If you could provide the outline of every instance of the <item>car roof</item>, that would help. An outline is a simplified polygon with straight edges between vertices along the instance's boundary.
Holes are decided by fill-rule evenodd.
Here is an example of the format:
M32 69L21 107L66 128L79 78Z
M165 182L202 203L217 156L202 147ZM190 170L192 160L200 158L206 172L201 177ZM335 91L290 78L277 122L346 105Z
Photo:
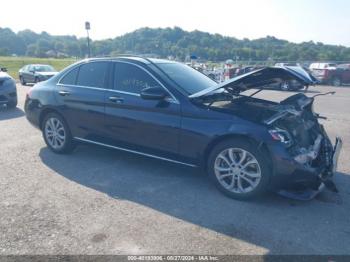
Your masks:
M163 59L154 58L150 58L139 56L119 56L115 57L109 57L91 58L85 59L86 62L95 61L123 61L128 60L132 62L140 62L146 64L150 64L155 63L153 64L172 63L177 63L177 62L169 60Z

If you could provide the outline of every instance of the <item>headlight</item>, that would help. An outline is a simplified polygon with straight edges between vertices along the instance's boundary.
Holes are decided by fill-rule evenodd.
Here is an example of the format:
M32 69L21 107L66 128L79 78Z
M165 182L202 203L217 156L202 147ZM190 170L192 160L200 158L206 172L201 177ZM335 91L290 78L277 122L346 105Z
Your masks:
M288 146L292 144L292 139L288 131L282 129L276 128L269 130L270 135L272 136L273 140L279 141L284 144Z

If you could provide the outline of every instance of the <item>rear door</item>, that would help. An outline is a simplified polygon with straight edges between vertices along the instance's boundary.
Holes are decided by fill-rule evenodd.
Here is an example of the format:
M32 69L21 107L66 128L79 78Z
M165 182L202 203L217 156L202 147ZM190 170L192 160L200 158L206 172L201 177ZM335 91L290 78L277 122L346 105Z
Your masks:
M180 127L181 123L180 104L158 80L144 68L141 66L125 62L116 62L113 69L114 83L114 90L106 91L106 130L110 139L117 145L135 150L158 155L162 155L166 154L169 158L176 158L178 151ZM168 92L169 96L165 99L160 101L156 100L145 100L140 97L141 89L152 86L160 86Z
M109 86L108 76L111 63L104 61L92 61L78 66L73 69L60 80L57 88L56 97L59 102L60 108L64 115L71 129L73 136L94 141L99 139L103 132L104 115L105 109L104 103L106 90Z

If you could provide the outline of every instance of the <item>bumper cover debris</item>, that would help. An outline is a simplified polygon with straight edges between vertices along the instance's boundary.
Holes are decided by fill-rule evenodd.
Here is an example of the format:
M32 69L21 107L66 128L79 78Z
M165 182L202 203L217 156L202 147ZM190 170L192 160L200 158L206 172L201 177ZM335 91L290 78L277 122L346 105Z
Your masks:
M332 180L333 175L336 173L338 162L339 157L343 142L341 138L337 136L333 149L331 165L327 167L325 171L318 175L319 185L317 190L312 189L308 188L300 190L282 190L278 191L278 194L284 197L291 198L291 199L305 201L313 199L317 194L321 192L326 188L333 192L338 192L337 188ZM303 160L309 159L314 159L318 156L313 153L320 151L320 144L322 140L322 136L320 142L318 137L315 142L312 150L304 154L301 158ZM307 164L307 161L301 161Z

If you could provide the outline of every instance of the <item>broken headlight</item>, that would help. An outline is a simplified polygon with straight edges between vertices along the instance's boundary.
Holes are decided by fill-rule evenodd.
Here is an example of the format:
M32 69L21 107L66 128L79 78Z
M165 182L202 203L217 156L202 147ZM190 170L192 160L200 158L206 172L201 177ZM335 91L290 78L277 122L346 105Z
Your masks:
M270 129L269 132L273 140L279 141L284 144L288 146L290 146L292 143L292 139L288 131L282 129L276 128L272 129Z

